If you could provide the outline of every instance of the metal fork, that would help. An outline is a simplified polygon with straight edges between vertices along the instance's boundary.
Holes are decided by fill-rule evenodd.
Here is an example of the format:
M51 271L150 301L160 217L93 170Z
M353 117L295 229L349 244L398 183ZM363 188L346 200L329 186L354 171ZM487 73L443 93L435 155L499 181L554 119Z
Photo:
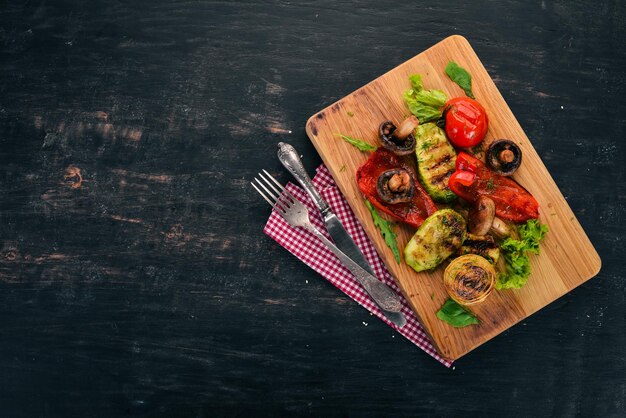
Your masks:
M406 324L406 319L401 312L402 304L397 294L390 288L362 268L338 248L329 240L310 222L308 208L299 201L272 176L264 169L262 173L257 174L261 180L255 177L257 184L250 182L257 191L286 221L290 226L303 228L312 233L324 243L353 274L356 279L390 321L400 328Z

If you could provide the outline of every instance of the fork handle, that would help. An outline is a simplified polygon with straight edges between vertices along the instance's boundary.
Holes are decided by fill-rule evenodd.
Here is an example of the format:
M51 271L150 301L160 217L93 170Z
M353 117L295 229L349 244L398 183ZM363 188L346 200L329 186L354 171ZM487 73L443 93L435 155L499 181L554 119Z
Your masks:
M394 313L399 313L402 308L402 304L396 292L385 284L381 282L372 275L357 264L330 241L318 230L311 225L306 228L322 241L340 260L353 274L356 279L379 307L384 311Z
M280 161L283 165L296 179L306 191L322 214L323 218L330 211L330 207L322 197L314 186L303 165L301 160L297 152L293 146L279 141L277 154Z

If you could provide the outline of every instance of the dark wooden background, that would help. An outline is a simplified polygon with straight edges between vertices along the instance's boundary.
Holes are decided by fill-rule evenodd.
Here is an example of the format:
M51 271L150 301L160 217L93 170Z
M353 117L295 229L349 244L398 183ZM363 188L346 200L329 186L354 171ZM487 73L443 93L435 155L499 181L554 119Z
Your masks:
M626 7L623 1L367 1L260 1L256 2L162 1L31 1L1 2L0 13L0 416L5 417L334 415L339 416L622 416L626 415L625 304L624 246L626 211L625 127ZM295 144L310 171L321 162L303 129L309 115L455 32L469 39L548 167L604 261L600 275L446 369L347 298L261 233L270 209L247 184L259 169L266 168L286 182L289 178L274 156L277 141Z

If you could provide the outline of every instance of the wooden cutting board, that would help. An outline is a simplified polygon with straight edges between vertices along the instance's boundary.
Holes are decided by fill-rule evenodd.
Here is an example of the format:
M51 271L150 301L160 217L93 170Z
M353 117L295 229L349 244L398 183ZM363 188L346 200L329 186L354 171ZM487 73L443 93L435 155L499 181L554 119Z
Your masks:
M563 295L597 274L601 266L601 260L534 148L467 40L460 36L451 36L314 115L307 121L306 132L387 266L396 279L404 294L441 355L448 359L457 359ZM409 113L401 94L410 87L408 77L415 73L422 74L425 88L443 89L449 97L464 96L463 91L445 75L444 67L452 59L471 73L474 96L486 108L490 122L485 144L497 138L510 138L522 146L523 162L513 178L530 191L540 203L540 221L548 225L550 230L543 243L540 255L531 255L532 275L523 289L494 291L483 305L472 306L472 310L483 322L479 325L456 329L437 319L435 313L448 297L442 282L443 267L428 273L417 273L403 262L398 265L374 224L355 181L356 170L368 158L368 153L361 152L335 135L340 133L362 139L374 145L378 145L377 132L380 123L385 120L402 121ZM415 232L413 228L401 224L397 229L400 252Z

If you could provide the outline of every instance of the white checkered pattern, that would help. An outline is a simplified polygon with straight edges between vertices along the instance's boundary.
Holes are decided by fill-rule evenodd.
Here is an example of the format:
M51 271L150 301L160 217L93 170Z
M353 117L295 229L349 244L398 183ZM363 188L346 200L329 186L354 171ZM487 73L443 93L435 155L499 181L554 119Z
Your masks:
M339 191L326 167L323 165L318 168L313 182L363 253L379 278L397 292L403 300L403 312L407 319L407 323L401 330L385 318L362 288L354 279L352 275L322 243L310 233L300 228L291 228L278 213L273 212L264 228L264 232L354 300L378 317L402 335L447 367L451 366L452 362L445 360L438 355L413 312L400 292L396 284L344 198ZM330 238L324 227L320 214L306 193L298 187L290 183L286 186L297 199L308 206L312 223Z

